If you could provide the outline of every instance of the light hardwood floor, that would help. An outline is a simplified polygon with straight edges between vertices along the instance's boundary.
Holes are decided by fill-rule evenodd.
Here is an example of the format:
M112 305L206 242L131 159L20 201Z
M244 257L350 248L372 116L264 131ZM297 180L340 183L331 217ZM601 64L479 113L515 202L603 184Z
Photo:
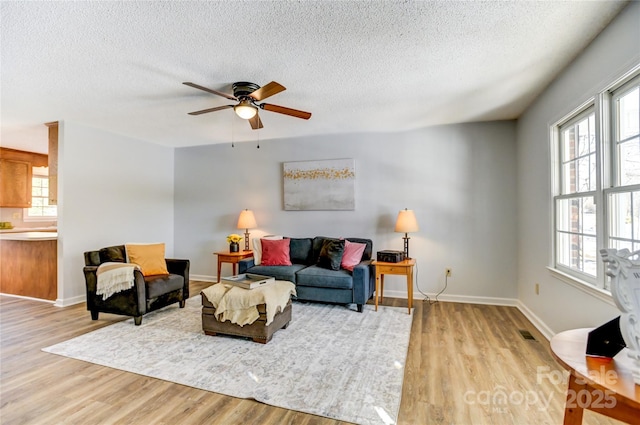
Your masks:
M63 308L40 302L0 296L0 387L0 421L3 425L22 424L300 424L335 425L345 423L337 421L213 393L42 352L41 348L63 341L124 319L120 316L101 314L99 321L92 321L84 304ZM562 424L566 381L558 379L562 368L551 358L547 342L516 308L453 303L414 302L414 315L398 424ZM601 425L620 423L591 412L585 412L584 424ZM211 283L191 282L191 293L196 294ZM406 300L386 298L383 304L406 307ZM537 340L524 340L519 329L529 330ZM503 393L511 402L501 403Z

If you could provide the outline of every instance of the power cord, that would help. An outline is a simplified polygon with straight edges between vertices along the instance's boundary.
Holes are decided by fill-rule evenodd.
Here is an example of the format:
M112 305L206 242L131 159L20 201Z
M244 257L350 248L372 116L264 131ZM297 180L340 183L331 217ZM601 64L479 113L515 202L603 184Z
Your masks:
M445 285L441 291L436 294L433 300L429 297L429 295L425 293L420 289L418 275L418 264L416 259L415 269L416 271L416 287L420 293L424 296L423 302L427 302L430 306L439 302L438 297L447 289L448 283L448 277L445 273Z

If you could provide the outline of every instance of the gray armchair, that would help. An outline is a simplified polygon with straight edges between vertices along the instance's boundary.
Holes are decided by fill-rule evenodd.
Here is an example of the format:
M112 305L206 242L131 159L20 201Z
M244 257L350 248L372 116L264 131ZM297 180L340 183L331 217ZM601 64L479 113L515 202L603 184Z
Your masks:
M127 290L116 293L104 300L101 295L96 295L97 285L97 270L99 265L106 262L126 262L125 245L119 245L105 248L95 251L84 252L85 265L83 269L86 283L87 301L87 308L91 313L92 320L97 320L100 312L124 315L134 317L135 325L140 325L144 314L177 302L182 309L189 296L189 273L190 261L178 259L165 259L169 275L144 276L139 270L134 271L134 286Z

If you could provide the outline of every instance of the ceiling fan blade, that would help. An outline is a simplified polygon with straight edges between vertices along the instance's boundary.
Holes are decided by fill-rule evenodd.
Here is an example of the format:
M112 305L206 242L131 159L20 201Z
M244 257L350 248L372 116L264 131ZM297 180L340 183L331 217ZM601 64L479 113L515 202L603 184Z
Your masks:
M217 107L216 107L198 111L187 113L190 115L198 115L211 112L232 108L235 107L232 105L225 105Z
M248 95L255 100L260 101L283 91L287 89L280 84L274 81L272 81Z
M214 94L224 97L230 100L238 100L237 98L231 95L224 93L211 89L189 82L183 82L183 84L194 88L208 92Z
M256 115L248 120L253 130L257 130L258 129L263 128L263 125L260 118L258 113L256 113Z
M312 114L308 112L297 110L285 107L271 104L264 103L259 105L262 109L273 112L284 114L303 119L309 119Z

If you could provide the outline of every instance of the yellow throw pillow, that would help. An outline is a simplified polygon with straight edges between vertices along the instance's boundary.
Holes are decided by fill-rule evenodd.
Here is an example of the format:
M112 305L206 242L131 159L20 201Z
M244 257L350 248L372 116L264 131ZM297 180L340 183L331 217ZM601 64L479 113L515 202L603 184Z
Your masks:
M130 263L135 263L140 267L141 271L144 276L169 274L166 266L165 255L165 243L159 243L157 244L127 244L125 245L128 258Z

